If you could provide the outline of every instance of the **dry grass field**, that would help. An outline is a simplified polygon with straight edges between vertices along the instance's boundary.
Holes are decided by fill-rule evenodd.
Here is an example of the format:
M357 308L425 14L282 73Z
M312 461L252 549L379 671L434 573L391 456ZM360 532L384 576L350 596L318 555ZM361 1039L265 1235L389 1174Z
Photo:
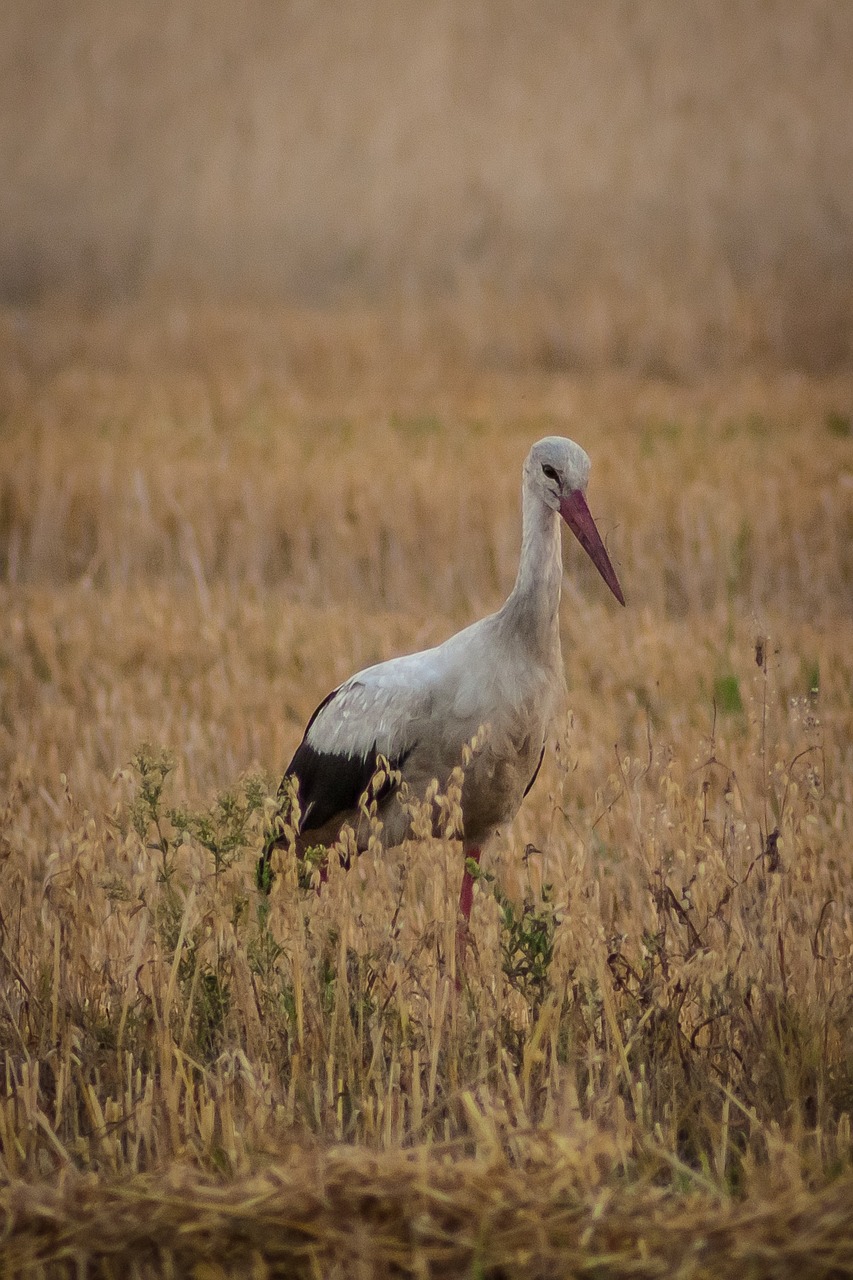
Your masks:
M525 363L542 355L558 367L629 365L638 371L688 373L768 356L817 374L849 366L853 353L853 9L845 0L683 0L598 0L592 5L529 0L365 0L243 0L238 9L223 0L75 0L6 0L0 58L0 299L30 305L60 289L85 300L116 300L156 287L329 306L365 298L418 306L457 301L470 346Z
M0 778L0 1208L3 1275L550 1277L843 1276L853 1267L853 455L853 376L821 380L759 372L694 384L466 367L443 326L414 334L375 317L114 309L98 315L6 311L0 318ZM486 866L475 893L469 966L457 992L453 945L461 864L458 843L426 840L332 873L319 895L284 850L269 898L255 888L255 865L281 773L318 699L357 666L435 642L503 601L516 573L521 462L532 440L555 431L577 438L593 457L590 500L629 601L621 611L569 539L561 616L569 698L537 785Z

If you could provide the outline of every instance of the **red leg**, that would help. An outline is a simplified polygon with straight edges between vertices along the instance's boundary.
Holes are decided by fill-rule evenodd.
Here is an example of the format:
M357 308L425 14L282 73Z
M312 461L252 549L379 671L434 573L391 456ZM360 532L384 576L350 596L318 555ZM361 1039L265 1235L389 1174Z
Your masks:
M479 866L481 851L478 846L463 844L463 852L466 864L463 875L459 904L459 911L463 919L457 923L456 944L456 984L457 990L461 990L461 974L464 967L466 954L469 923L473 899L473 887L474 879L467 866L467 862L470 858Z
M466 864L463 875L459 904L459 908L466 923L469 922L473 899L473 877L467 866L468 859L472 860L479 866L481 851L479 847L471 845L463 844L463 852Z
M322 888L328 881L329 876L328 863L328 851L320 865L319 869L320 873L319 880L317 887L317 893L319 894ZM350 870L351 861L348 855L346 856L341 855L340 860L341 864L346 870ZM301 853L297 855L302 859L305 856Z

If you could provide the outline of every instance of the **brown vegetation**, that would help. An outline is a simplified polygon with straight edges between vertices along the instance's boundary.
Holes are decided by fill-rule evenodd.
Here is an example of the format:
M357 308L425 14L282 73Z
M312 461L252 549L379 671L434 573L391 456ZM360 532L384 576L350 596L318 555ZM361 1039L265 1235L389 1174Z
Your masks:
M413 312L452 300L466 342L479 358L564 368L619 365L638 371L696 371L760 359L820 372L844 366L853 356L853 8L836 0L731 0L723 4L614 0L572 5L540 0L363 0L341 4L245 0L239 7L209 0L126 0L10 2L0 54L0 300L27 303L67 291L78 299L115 300L154 288L312 305L378 298Z
M0 512L2 542L0 916L0 1154L5 1266L136 1266L140 1276L206 1259L232 1274L374 1274L546 1276L599 1266L602 1275L839 1274L850 1265L853 738L850 382L744 378L731 386L471 373L435 345L430 361L356 317L332 331L290 315L171 318L113 312L91 322L40 313L4 318ZM538 783L477 886L469 971L456 994L452 943L461 864L458 843L422 840L383 861L367 855L316 894L284 852L270 898L256 892L253 872L278 775L318 698L358 665L432 642L502 601L517 561L519 466L532 439L555 429L581 440L593 458L590 499L629 599L618 612L569 544L562 619L570 698Z

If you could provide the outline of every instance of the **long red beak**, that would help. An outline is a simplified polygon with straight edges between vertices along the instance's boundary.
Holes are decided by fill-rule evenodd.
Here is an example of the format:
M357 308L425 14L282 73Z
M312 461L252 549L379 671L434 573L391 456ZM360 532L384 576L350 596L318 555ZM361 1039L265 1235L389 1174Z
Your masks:
M624 606L625 600L615 572L589 509L582 491L576 490L560 501L560 514L580 543L619 602Z

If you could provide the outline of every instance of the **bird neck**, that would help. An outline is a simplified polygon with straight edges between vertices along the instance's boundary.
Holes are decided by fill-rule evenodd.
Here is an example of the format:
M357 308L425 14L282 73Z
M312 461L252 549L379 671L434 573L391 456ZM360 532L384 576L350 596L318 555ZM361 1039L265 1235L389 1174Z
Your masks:
M523 492L523 524L520 563L514 588L502 611L525 638L528 644L540 654L559 644L559 624L558 620L562 575L562 556L558 513L546 505L538 496L525 488Z

